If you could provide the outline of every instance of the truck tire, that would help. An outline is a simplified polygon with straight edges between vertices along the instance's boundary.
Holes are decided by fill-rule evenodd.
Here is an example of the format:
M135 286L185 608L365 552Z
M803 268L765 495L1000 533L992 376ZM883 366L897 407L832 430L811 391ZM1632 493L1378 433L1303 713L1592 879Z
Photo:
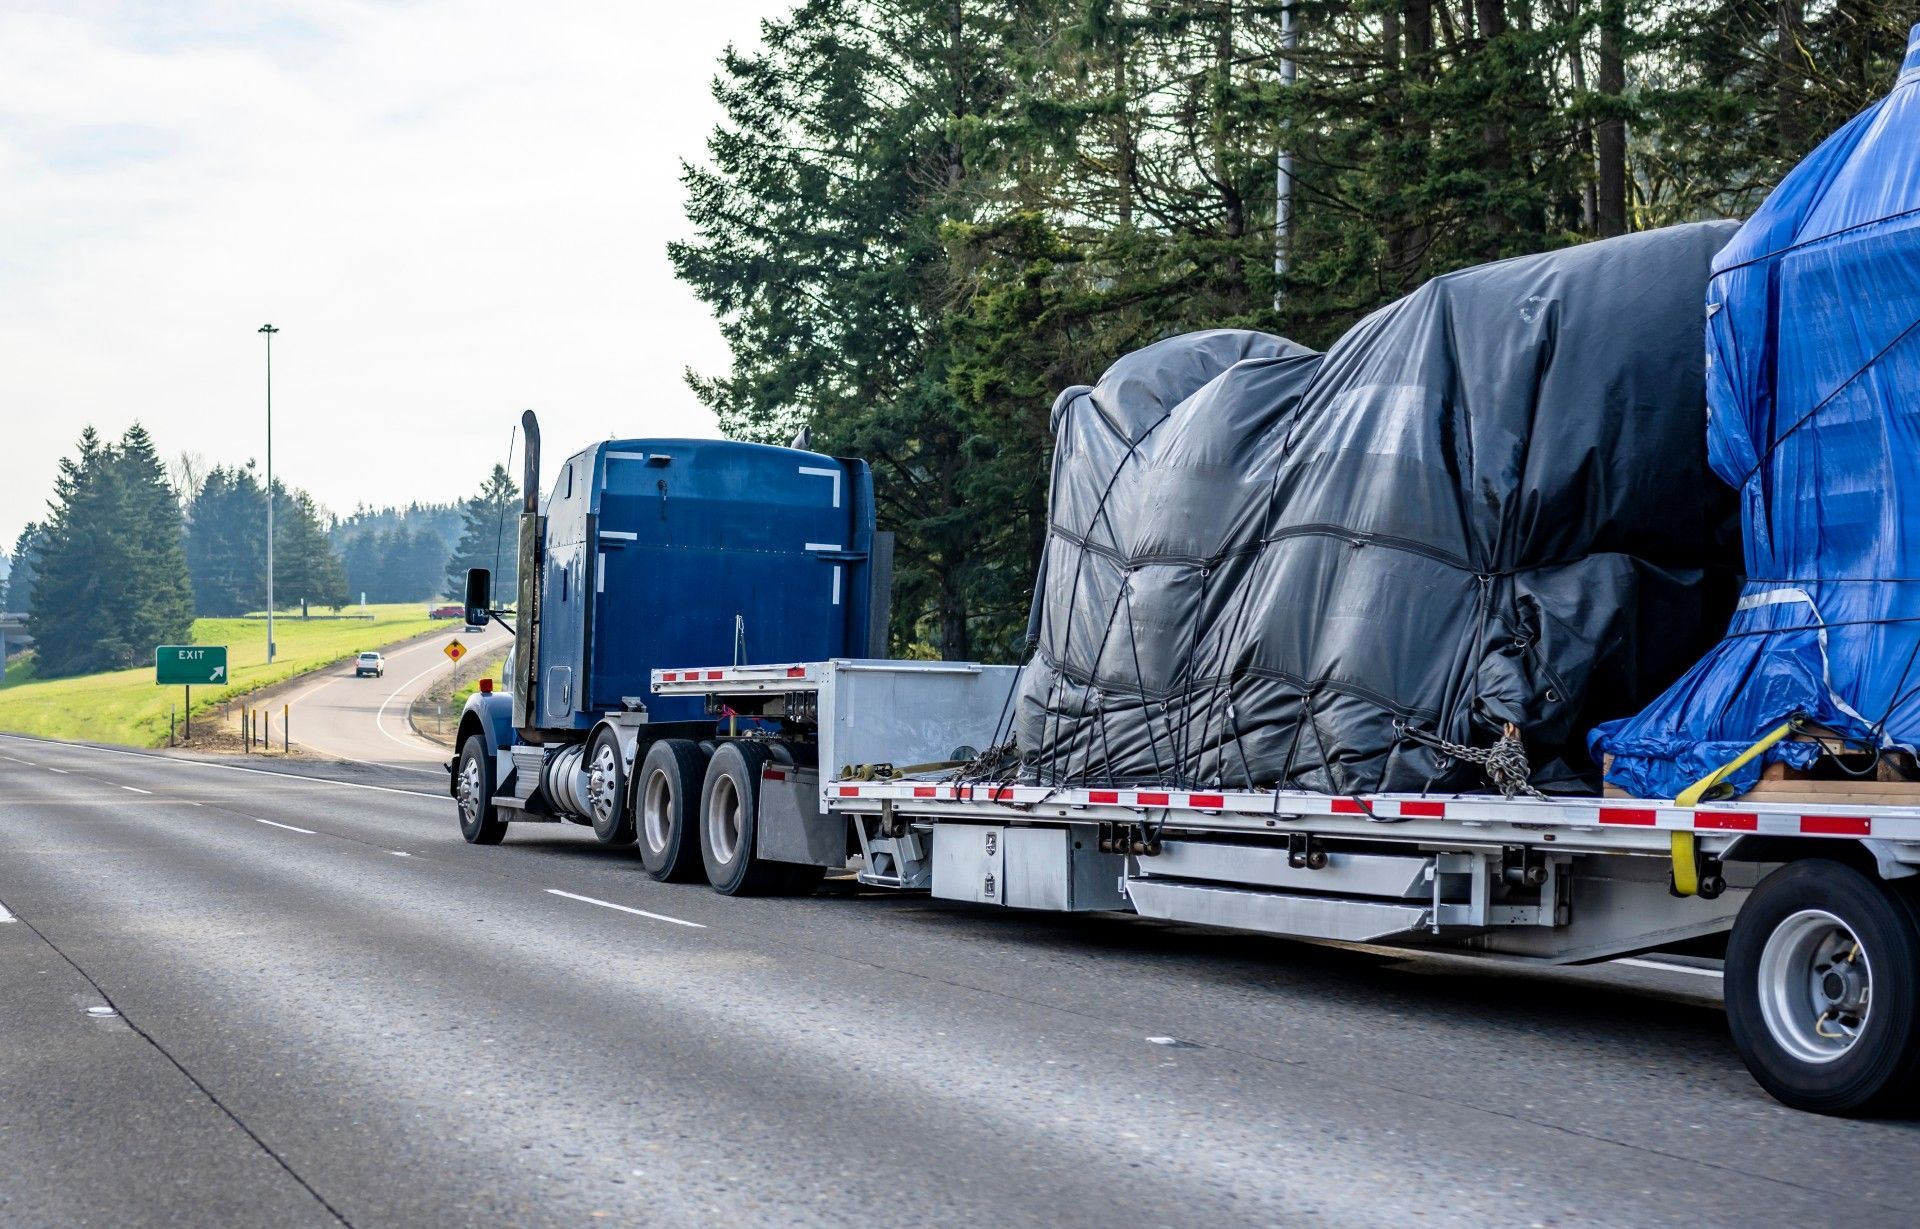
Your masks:
M1910 1099L1920 1088L1920 911L1908 893L1835 860L1813 859L1791 863L1764 878L1737 915L1729 940L1725 970L1726 1007L1734 1042L1756 1080L1775 1098L1792 1107L1826 1114L1853 1114L1913 1105Z
M700 845L707 878L715 890L725 895L759 895L785 890L790 866L754 857L761 770L772 757L768 749L755 743L734 741L720 744L707 767L701 795L700 818Z
M488 753L482 735L469 735L462 748L454 785L461 832L467 842L480 845L497 845L503 840L509 824L501 818L492 801L496 791L492 758Z
M602 729L595 736L584 758L584 765L587 775L586 801L593 830L600 843L614 845L632 843L635 839L634 817L629 803L628 784L623 753L617 736L610 729Z
M642 862L651 878L663 882L698 882L704 877L699 830L699 808L708 756L694 741L685 739L663 739L651 744L635 781L633 809Z

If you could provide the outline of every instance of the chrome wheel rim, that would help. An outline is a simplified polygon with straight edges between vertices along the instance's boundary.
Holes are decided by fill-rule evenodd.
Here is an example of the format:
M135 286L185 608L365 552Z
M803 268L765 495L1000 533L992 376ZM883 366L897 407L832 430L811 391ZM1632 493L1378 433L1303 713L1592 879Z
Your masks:
M709 817L710 837L716 857L723 864L732 862L739 847L742 825L742 805L738 789L730 776L720 774L715 781Z
M588 775L587 800L595 820L603 824L612 821L618 805L617 789L619 766L614 747L608 743L603 743L596 749Z
M458 803L464 821L469 828L478 822L481 789L480 785L481 767L477 758L468 757L462 765L457 786Z
M669 843L673 797L669 774L663 771L656 771L649 776L643 794L641 825L648 848L654 853L664 853Z
M1784 918L1768 938L1759 962L1759 999L1763 1019L1774 1041L1795 1060L1815 1064L1829 1063L1847 1055L1864 1032L1871 1010L1872 971L1868 953L1852 929L1836 915L1820 909L1805 909Z

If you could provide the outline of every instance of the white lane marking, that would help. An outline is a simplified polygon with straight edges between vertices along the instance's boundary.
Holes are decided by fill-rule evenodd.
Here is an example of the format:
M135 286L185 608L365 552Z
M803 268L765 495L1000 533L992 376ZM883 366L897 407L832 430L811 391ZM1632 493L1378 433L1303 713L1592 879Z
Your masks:
M438 672L452 670L458 665L455 661L440 662L410 679L384 699L375 715L375 727L391 741L410 750L431 749L437 754L447 749L416 736L409 740L397 736L386 728L384 721L387 708L416 683ZM497 647L483 641L476 641L475 651ZM435 772L435 769L409 769L413 771Z
M6 758L14 762L31 766L38 766L36 762L27 760L12 756L6 756Z
M652 919L692 928L706 928L705 924L689 921L555 889L546 889L548 893L562 897Z
M63 775L69 775L69 771L57 768L51 768L50 766L49 771L56 774Z
M307 835L315 834L314 830L310 830L257 817L255 817L255 822Z
M410 853L406 851L389 851L393 856L402 857L411 857Z
M18 920L3 904L0 904L0 923L11 923Z
M1718 978L1724 978L1724 973L1719 970L1709 969L1636 958L1620 958L1611 963L1662 971Z
M152 791L124 785L119 787L129 792L133 792L137 794L147 795L151 795Z

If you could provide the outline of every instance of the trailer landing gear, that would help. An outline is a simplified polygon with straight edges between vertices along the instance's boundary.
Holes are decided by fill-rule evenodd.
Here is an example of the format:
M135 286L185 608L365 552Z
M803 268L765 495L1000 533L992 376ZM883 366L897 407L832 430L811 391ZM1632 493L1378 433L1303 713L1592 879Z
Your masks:
M1758 1082L1787 1106L1824 1113L1861 1113L1907 1105L1920 1083L1920 911L1904 886L1879 880L1838 861L1812 859L1788 864L1762 881L1735 919L1726 960L1726 1006L1735 1044Z

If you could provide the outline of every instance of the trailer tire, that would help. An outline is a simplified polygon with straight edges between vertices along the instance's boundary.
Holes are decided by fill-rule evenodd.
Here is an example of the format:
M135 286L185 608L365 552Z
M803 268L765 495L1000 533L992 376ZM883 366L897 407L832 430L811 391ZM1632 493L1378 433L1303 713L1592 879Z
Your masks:
M699 808L708 756L692 739L662 739L651 744L635 780L632 807L642 862L649 875L659 882L697 882L704 877L700 835Z
M597 839L604 844L615 845L632 843L635 839L634 815L629 800L627 773L618 737L612 730L603 728L594 737L584 757L584 766L588 779L586 795L590 820Z
M492 759L480 734L469 735L463 746L456 774L454 790L462 836L467 842L480 845L496 845L503 841L509 823L501 818L492 801L496 791Z
M708 880L715 890L725 895L761 895L785 890L789 865L755 858L761 771L772 755L763 745L735 741L718 746L707 768L701 795L700 818L700 847Z
M1735 919L1726 957L1726 1007L1734 1043L1756 1080L1775 1098L1792 1107L1826 1114L1854 1114L1909 1107L1920 1086L1920 909L1906 892L1840 862L1811 858L1786 865L1761 881Z

